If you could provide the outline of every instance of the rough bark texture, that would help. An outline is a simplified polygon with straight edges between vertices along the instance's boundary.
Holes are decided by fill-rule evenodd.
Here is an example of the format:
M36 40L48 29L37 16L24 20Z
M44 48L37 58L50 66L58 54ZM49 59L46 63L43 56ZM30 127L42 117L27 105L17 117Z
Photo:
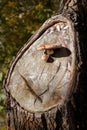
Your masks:
M47 112L42 113L40 114L30 113L26 111L18 105L16 101L9 95L8 94L7 107L7 130L69 130L67 129L71 130L75 130L76 126L75 125L74 110L73 105L72 106L70 102L69 102L60 109L57 108L57 107Z
M15 73L11 78L13 72L16 70L14 69L17 63L24 53L37 39L39 39L48 28L59 22L60 21L56 19L52 21L52 20L47 24L41 27L41 28L37 33L37 34L32 37L28 42L30 44L26 44L23 48L18 54L10 69L6 79L5 82L5 88L7 96L7 130L80 130L78 129L83 128L85 127L80 127L80 125L78 122L78 114L79 114L78 110L78 106L76 106L75 101L78 105L79 104L77 99L79 94L76 92L80 91L77 89L78 79L78 70L81 64L80 50L79 48L79 36L83 36L82 35L79 31L77 24L78 21L77 12L79 10L79 6L77 9L76 2L78 1L71 0L67 1L62 14L68 18L69 16L73 22L76 29L76 32L74 32L75 38L74 40L75 44L74 48L75 50L75 54L74 61L75 59L74 65L76 65L71 67L75 67L74 74L73 73L73 68L70 68L70 71L73 76L71 81L69 85L69 91L66 92L66 96L62 95L64 96L64 99L59 102L56 103L58 104L54 107L47 107L47 109L45 111L44 108L39 110L41 112L35 112L35 109L32 110L32 114L31 112L29 112L28 108L24 107L20 102L21 102L21 99L19 100L15 93L11 87ZM37 94L33 92L35 102L40 105L39 103L41 100L41 104L44 100L44 97L42 93L38 94L38 92L36 89ZM57 55L54 55L54 59L49 60L51 61L44 64L53 64L53 60L55 61L55 56ZM24 80L27 87L26 78L25 80L23 76L24 75L20 76L24 85ZM66 50L64 56L66 57L70 55ZM72 54L73 50L72 52L73 47L71 47L71 51L70 48L68 48ZM23 72L23 75L24 73L27 79L26 72L25 74L22 70L18 73ZM39 59L40 59L42 54L40 51ZM83 31L83 28L81 24L81 28ZM58 53L58 49L56 53L53 54L57 54ZM55 98L53 101L53 105L55 104L54 102ZM82 43L83 38L82 37L81 41ZM61 56L61 53L60 55L58 54L57 56ZM45 92L43 93L47 92L47 90L42 92ZM45 82L48 82L52 79L49 80ZM41 90L42 91L42 88L38 88ZM63 47L65 48L66 46L64 45ZM81 46L82 44L80 42L80 44ZM44 67L48 67L48 68L50 67L46 66ZM69 68L65 66L65 67L69 69ZM31 98L33 99L32 95ZM75 5L75 6L72 5L76 4ZM33 89L35 89L34 86ZM31 88L30 91L32 91ZM27 94L27 89L26 92Z
M83 63L80 71L81 73L80 72L79 83L78 88L76 94L74 95L76 107L76 111L75 112L77 124L78 130L86 130L87 128L87 100L86 102L87 96L87 59L86 61L87 57L87 42L86 44L87 38L87 1L85 0L78 0L78 26L76 28L79 34L79 43L81 50L82 63Z

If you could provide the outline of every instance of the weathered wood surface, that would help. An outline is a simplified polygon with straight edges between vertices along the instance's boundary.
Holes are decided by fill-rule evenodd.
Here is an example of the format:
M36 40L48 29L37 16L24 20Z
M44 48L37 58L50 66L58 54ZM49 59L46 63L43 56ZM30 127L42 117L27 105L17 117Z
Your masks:
M59 130L57 129L64 130L75 130L75 123L73 119L74 117L73 110L74 108L70 101L72 96L72 95L76 89L78 75L77 77L78 59L78 47L77 38L78 36L74 29L74 25L71 20L67 18L62 15L56 15L51 18L45 22L42 26L37 32L20 51L18 54L16 58L13 62L7 75L7 77L5 81L5 88L7 96L7 112L8 126L7 130ZM48 60L46 61L41 59L42 55L44 54L44 50L39 51L37 48L42 44L50 44L48 45L56 44L60 46L61 44L61 48L55 49L53 54L49 56Z
M64 102L69 94L70 89L71 91L72 86L72 82L73 78L75 75L76 68L75 63L76 59L75 50L75 42L74 31L72 25L73 24L66 19L66 18L59 16L55 16L51 19L56 20L54 19L59 19L58 23L55 23L45 31L44 32L29 48L25 51L17 62L15 60L14 62L11 69L12 71L9 78L9 82L7 86L7 88L10 92L13 97L20 105L22 107L30 112L37 112L46 111L56 106L61 106ZM37 48L40 44L44 44L42 43L55 44L61 44L61 48L57 49L54 50L54 55L50 56L47 62L42 60L41 57L42 56L44 52L43 51L45 50L38 51ZM49 24L50 19L47 23L44 24ZM15 62L15 66L13 66L14 64Z
M63 119L67 114L67 107L64 112L59 112L60 107L61 108L66 107L67 101L71 95L73 90L75 86L76 76L76 48L75 33L72 22L70 21L66 18L60 15L53 17L46 22L42 27L46 25L50 25L52 19L52 24L46 28L43 33L40 37L38 36L37 40L32 44L30 46L31 39L29 43L22 49L12 64L8 74L8 77L5 82L5 86L6 90L10 93L10 95L7 107L8 109L8 126L10 130L24 129L23 121L24 122L28 123L28 127L25 128L27 130L28 128L33 130L38 129L46 129L45 127L47 127L47 129L51 129L53 130L58 128L59 123L64 125L60 126L62 128L68 122ZM42 56L44 52L44 50L38 51L37 49L39 45L45 43L52 44L56 44L60 45L61 43L61 48L55 49L53 54L49 57L48 61L45 61L41 59ZM57 19L57 22L53 22L56 21ZM36 37L35 35L33 38ZM67 127L69 127L68 124Z

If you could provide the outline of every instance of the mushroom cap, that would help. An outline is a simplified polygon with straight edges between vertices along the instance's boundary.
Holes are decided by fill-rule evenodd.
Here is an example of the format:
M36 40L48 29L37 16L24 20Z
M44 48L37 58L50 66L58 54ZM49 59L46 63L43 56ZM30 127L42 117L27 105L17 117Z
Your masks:
M52 43L48 44L50 43L46 43L39 45L37 48L37 50L45 50L54 49L61 48L62 47L61 43L60 45L56 44L52 44L54 43L50 44Z

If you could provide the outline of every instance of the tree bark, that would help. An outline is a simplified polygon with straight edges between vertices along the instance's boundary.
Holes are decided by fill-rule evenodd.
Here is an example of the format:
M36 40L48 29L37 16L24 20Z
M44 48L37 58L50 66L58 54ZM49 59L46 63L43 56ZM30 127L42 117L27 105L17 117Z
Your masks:
M80 10L79 7L84 7L75 3L78 1L71 0L67 0L65 5L60 15L55 16L46 21L43 25L37 32L20 51L15 59L12 64L5 80L4 85L6 91L7 99L7 130L78 130L81 128L78 119L78 109L77 107L78 101L79 89L78 90L79 82L79 73L80 67L82 63L81 58L81 53L85 55L82 49L80 54L80 49L79 45L82 46L83 36L80 42L79 38L84 35L82 35L79 26L78 28L79 24L83 30L83 25L80 25L82 22L79 21L78 15ZM41 58L43 55L48 56L48 53L45 48L44 51L38 51L37 49L40 44L44 44L48 45L49 44L53 46L55 42L59 46L61 42L61 48L56 49L52 48L53 54L48 57L47 61L43 61ZM57 37L55 36L57 32ZM82 1L79 2L82 4ZM55 66L56 63L56 68Z

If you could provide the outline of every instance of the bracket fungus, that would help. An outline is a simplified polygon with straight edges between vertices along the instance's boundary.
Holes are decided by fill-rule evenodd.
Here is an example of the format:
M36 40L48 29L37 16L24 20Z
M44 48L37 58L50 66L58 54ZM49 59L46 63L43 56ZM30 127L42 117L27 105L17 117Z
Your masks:
M52 44L43 43L45 44L42 44L37 47L37 50L41 50L39 51L44 50L44 53L41 58L42 60L47 61L49 57L53 54L54 54L54 50L62 47L61 43L60 45L51 43Z

